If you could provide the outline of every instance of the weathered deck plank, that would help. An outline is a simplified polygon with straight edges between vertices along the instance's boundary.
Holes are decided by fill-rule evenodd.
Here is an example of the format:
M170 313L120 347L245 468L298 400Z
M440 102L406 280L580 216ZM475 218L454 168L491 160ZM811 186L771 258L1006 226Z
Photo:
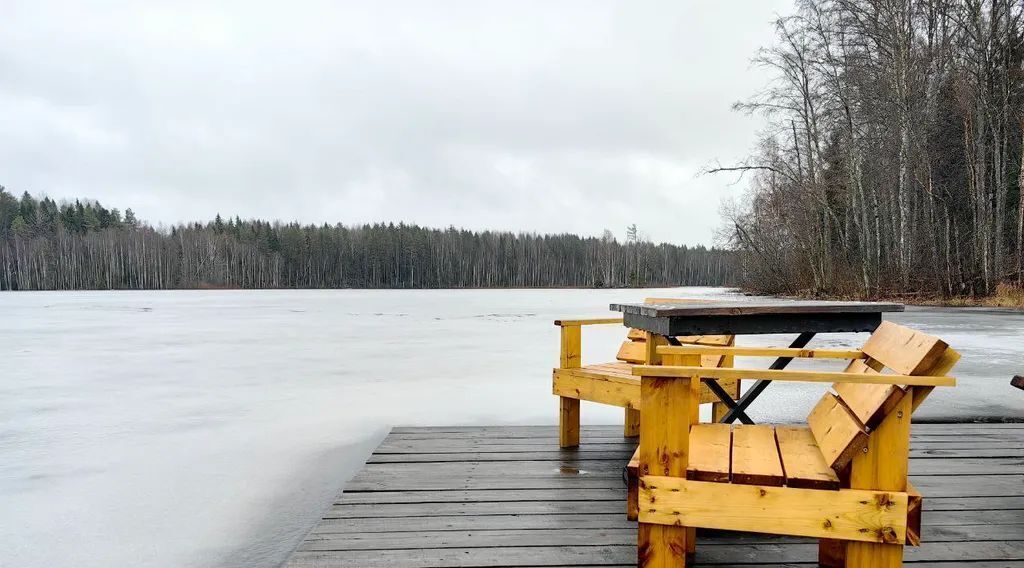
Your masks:
M582 428L580 450L559 450L557 427L485 427L395 428L292 555L289 567L384 566L397 568L519 566L585 566L621 567L635 565L635 523L625 520L621 469L634 449L634 441L622 439L620 426ZM916 568L950 568L969 561L972 568L1024 567L1024 424L921 424L914 427L911 456L911 478L925 497L923 546L907 549L907 564ZM812 540L708 530L699 540L697 565L730 565L814 567L817 549Z

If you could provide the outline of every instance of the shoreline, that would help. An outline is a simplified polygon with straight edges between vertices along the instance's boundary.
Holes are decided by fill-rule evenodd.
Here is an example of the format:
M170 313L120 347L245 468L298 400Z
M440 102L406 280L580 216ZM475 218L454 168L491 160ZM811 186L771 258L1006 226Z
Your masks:
M965 296L943 297L939 295L926 293L882 294L867 297L859 295L802 293L779 295L778 297L809 300L855 301L869 301L899 303L911 306L931 307L970 308L999 308L1024 311L1024 287L1008 284L1000 284L994 293L988 296ZM743 294L756 295L748 291L743 290Z

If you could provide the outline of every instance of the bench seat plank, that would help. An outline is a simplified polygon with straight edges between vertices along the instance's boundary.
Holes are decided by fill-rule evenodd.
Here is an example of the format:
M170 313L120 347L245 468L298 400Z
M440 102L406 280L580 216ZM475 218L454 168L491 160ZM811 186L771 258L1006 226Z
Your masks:
M731 438L731 427L727 424L714 423L716 424L696 424L691 427L689 461L687 471L687 478L699 481L718 482L728 482L730 478Z
M733 484L782 486L784 479L783 471L775 439L774 427L770 425L735 425L732 432L732 456L731 477Z
M775 431L787 486L798 488L813 489L836 490L840 489L840 481L837 475L825 461L811 431L807 428L794 426L776 426Z

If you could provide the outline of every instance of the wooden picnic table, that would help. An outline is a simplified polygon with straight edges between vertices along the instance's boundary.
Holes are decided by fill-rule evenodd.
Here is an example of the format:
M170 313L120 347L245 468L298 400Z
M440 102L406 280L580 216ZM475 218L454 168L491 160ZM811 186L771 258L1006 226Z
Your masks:
M622 312L624 325L663 336L669 344L678 345L675 336L710 335L774 334L799 333L789 348L804 348L817 333L860 332L872 332L880 325L883 312L899 312L904 310L904 305L891 303L810 301L759 300L755 301L715 301L704 303L672 303L658 304L636 303L612 303L610 310ZM754 424L745 411L749 406L770 384L771 380L759 380L738 400L734 400L713 380L706 380L706 384L730 409L720 420L728 424L736 420L749 424ZM791 361L792 357L779 357L768 369L783 370Z

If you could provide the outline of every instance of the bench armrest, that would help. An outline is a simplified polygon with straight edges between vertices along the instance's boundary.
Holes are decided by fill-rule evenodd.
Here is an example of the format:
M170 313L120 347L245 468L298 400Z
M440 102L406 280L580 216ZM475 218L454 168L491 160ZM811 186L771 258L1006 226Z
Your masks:
M918 386L956 386L956 378L946 376L922 376L862 373L804 371L754 369L713 368L682 366L638 365L632 368L633 375L655 377L688 377L699 376L705 379L758 379L782 381L841 383L845 382L852 383Z
M623 320L622 316L617 318L601 318L579 319L562 319L554 321L554 325L561 327L565 327L589 325L622 324Z
M555 320L554 324L560 328L560 351L559 368L567 369L572 368L579 368L581 364L582 342L582 326L589 325L622 324L624 318L600 318L565 320Z
M681 346L660 346L656 348L659 355L690 355L694 354L715 355L725 355L759 357L817 358L840 359L863 359L867 356L860 350L777 348L751 347L726 347L691 345Z

